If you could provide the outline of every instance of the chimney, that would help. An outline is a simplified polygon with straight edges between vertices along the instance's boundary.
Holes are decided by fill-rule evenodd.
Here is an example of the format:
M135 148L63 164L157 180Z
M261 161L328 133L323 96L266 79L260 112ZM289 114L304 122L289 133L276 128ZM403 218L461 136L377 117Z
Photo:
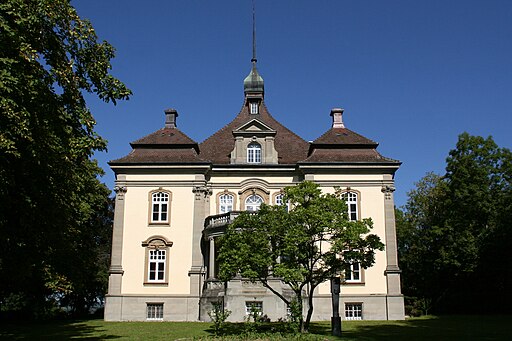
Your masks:
M176 128L176 117L178 116L178 112L174 109L166 109L165 111L164 109L165 115L165 128Z
M339 108L333 108L331 111L330 115L333 117L333 121L332 128L345 128L344 124L343 123L342 117L344 110L345 109Z

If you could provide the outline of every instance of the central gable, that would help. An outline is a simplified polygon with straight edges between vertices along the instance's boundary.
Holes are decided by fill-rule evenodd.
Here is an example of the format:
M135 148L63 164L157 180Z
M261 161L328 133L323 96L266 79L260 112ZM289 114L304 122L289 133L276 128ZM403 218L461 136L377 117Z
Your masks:
M275 136L276 131L267 125L257 119L253 119L246 123L232 132L234 136L242 136L247 135L256 134L260 136Z
M266 164L278 164L278 154L275 148L275 140L274 138L277 132L266 124L257 119L253 119L232 131L235 141L234 147L231 153L230 164L249 164L253 165Z

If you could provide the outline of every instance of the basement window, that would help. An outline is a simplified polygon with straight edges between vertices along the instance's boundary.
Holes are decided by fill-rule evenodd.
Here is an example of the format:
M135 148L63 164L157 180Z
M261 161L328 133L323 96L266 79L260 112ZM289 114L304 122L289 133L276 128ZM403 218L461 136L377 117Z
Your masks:
M348 320L362 320L362 303L346 303L345 306L345 319Z
M147 303L147 320L153 320L157 321L159 320L163 320L163 303Z

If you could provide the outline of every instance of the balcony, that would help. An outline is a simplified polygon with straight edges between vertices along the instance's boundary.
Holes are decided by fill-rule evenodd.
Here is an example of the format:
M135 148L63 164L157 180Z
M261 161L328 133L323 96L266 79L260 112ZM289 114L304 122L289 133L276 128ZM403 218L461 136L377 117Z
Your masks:
M231 211L226 213L208 216L205 220L204 225L203 235L205 238L210 237L215 237L224 233L227 226L233 222L235 218L237 218L241 213L246 211ZM255 214L258 212L252 212L251 210L250 214Z

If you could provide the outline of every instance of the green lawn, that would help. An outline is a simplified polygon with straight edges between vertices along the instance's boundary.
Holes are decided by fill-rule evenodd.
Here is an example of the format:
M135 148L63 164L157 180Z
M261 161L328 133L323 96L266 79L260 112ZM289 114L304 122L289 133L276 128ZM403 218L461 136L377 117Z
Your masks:
M74 340L78 339L89 340L152 340L203 339L213 334L209 323L191 322L107 322L100 320L87 320L85 321L65 321L42 323L0 323L0 340ZM403 321L351 321L343 322L343 340L363 340L367 341L376 340L462 340L466 341L477 340L512 340L512 316L449 316L414 318ZM300 339L327 340L336 340L340 338L330 336L330 324L323 323L313 323L310 337ZM230 326L228 339L234 339L235 335L241 335L244 327L241 323ZM263 335L258 340L265 340L269 338Z

